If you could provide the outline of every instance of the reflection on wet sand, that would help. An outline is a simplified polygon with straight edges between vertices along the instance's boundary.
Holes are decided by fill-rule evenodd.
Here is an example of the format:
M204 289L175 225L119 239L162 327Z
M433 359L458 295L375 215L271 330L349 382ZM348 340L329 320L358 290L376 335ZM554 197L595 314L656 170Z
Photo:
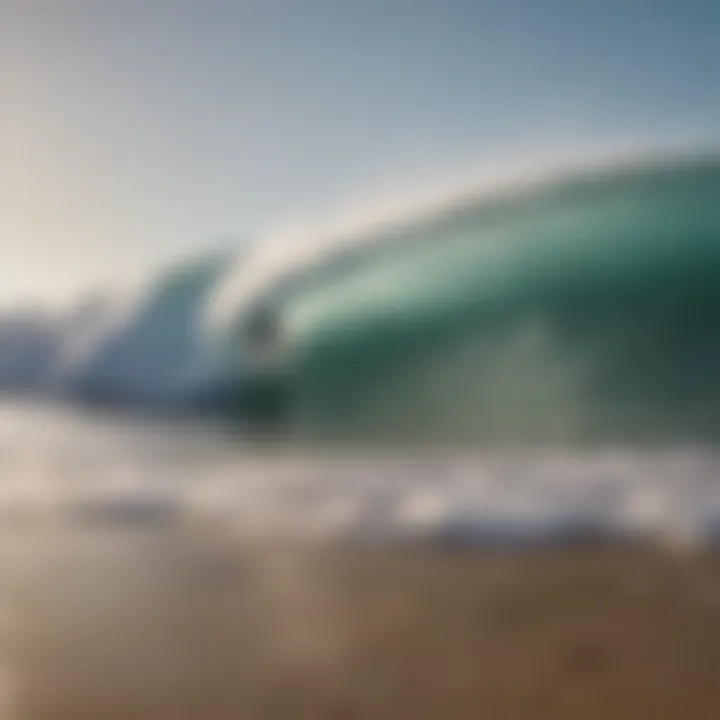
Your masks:
M26 720L289 718L612 718L716 718L720 709L715 683L720 677L720 579L713 556L672 557L642 548L597 547L495 552L414 546L394 549L329 547L231 540L220 531L171 527L81 527L77 522L69 529L15 531L3 544L3 659L9 719Z

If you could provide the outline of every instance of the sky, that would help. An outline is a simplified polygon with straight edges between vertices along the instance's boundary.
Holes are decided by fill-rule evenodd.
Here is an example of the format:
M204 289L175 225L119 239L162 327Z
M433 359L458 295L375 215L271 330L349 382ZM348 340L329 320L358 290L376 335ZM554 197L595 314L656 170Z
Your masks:
M628 144L720 146L720 4L715 0L145 0L0 0L0 304L30 301L63 302L87 288L130 276L167 259L197 252L219 243L244 243L282 225L385 192L537 152Z

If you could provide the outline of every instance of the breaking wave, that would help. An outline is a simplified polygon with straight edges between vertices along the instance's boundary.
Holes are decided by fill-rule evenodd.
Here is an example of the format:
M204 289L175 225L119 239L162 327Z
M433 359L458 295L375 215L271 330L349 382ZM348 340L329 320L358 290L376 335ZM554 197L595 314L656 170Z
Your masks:
M235 277L239 299L216 337L230 361L241 364L245 373L226 401L239 413L308 436L397 441L408 439L559 441L714 438L720 429L720 329L720 164L715 158L628 166L556 179L489 196L467 198L440 211L314 251L292 266L262 274L263 264L273 266L273 250L260 249L240 271L252 293Z
M365 229L259 241L234 258L217 254L170 269L118 314L91 308L66 321L64 343L56 326L44 346L36 336L44 326L35 324L32 337L43 362L28 363L28 353L10 351L29 334L12 326L0 354L11 355L10 368L36 368L52 378L33 382L23 376L24 387L40 387L76 399L155 405L228 415L246 424L293 437L400 443L407 441L572 442L663 440L714 440L720 430L720 160L706 155L665 162L617 163L599 169L557 173L482 192L464 191L453 199L437 197L417 211Z

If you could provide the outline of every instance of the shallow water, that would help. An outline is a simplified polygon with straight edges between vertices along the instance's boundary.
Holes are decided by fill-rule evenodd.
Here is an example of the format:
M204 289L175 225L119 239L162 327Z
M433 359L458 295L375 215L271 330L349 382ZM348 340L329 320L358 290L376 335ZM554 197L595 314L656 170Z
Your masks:
M0 515L5 525L41 526L184 527L199 523L223 528L236 537L252 540L260 537L393 542L408 540L459 540L473 544L560 542L582 537L651 537L656 539L712 541L720 524L720 453L709 446L604 447L581 450L561 446L538 448L351 449L252 444L236 432L195 422L167 423L84 413L60 407L6 405L0 408Z
M537 717L533 697L549 693L563 702L577 693L593 693L618 715L652 699L670 671L675 679L663 690L668 706L687 709L688 692L711 673L718 644L707 627L719 626L720 593L712 563L683 570L646 552L614 550L651 540L682 549L712 543L720 514L719 455L709 448L638 448L381 452L259 447L221 429L192 423L164 423L85 414L62 407L7 405L0 409L0 691L9 719L61 718L390 717L470 717L482 702L498 717ZM575 689L575 664L619 668L586 689ZM478 662L505 690L478 686ZM624 672L640 677L639 696L627 695ZM546 676L544 657L560 664L559 676ZM650 640L652 622L667 629L659 640Z

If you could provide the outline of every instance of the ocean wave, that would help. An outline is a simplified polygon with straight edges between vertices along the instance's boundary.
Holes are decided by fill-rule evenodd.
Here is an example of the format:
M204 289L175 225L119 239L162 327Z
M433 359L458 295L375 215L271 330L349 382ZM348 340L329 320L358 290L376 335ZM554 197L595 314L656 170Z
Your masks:
M367 213L342 229L332 222L325 230L262 239L236 256L213 253L160 273L136 298L113 307L83 303L72 317L48 328L42 362L21 364L51 377L24 379L24 384L78 399L224 415L280 437L367 442L575 443L714 440L720 431L720 324L720 159L707 154L672 158L571 165L560 171L512 172L481 189L466 183L371 223ZM13 330L0 353L10 356L12 369L28 354L9 346L30 336L40 346L35 334Z
M712 157L673 163L628 164L591 173L571 174L478 199L473 197L423 218L333 246L264 277L250 257L246 268L252 293L242 296L219 336L231 363L243 359L242 391L227 403L236 403L238 412L307 435L378 440L443 439L544 441L714 437L720 428L720 394L718 312L720 305L720 163Z

